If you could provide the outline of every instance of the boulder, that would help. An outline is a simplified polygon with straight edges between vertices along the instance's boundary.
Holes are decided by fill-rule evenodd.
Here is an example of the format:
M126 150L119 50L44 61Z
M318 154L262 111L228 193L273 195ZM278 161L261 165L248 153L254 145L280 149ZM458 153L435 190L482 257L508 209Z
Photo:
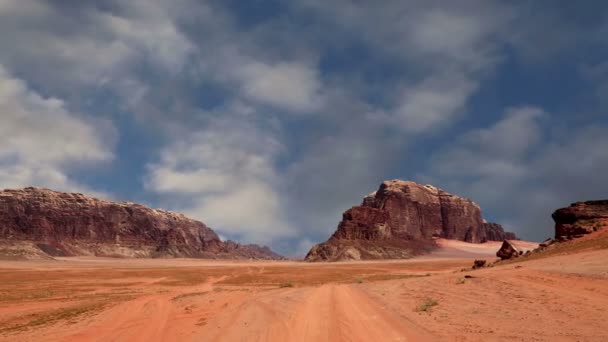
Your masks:
M476 259L478 260L474 260L473 269L475 269L482 268L486 266L487 261L482 259Z
M539 245L540 248L545 248L553 244L556 240L550 238L541 242Z
M538 247L537 243L526 242L513 240L504 240L499 250L497 251L496 256L503 260L510 259L529 254Z

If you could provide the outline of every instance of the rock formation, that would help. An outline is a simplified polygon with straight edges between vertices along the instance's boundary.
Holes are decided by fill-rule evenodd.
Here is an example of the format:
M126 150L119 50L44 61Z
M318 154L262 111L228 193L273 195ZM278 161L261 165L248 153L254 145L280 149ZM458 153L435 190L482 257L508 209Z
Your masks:
M515 258L524 255L528 255L537 248L538 248L539 244L531 242L518 241L508 240L504 240L499 250L497 251L496 256L503 260Z
M495 223L484 222L484 229L486 233L486 237L487 241L515 240L518 240L517 236L511 232L505 232L503 227L499 224Z
M79 193L65 193L39 188L30 187L20 190L8 190L0 191L0 242L6 246L14 246L25 243L35 247L52 256L68 256L85 255L131 257L186 257L275 259L281 257L269 249L253 245L241 245L232 241L222 242L214 231L201 222L189 218L181 214L158 209L153 209L136 203L118 203L91 198Z
M427 252L433 248L432 238L439 237L477 243L493 240L499 241L509 238L517 238L511 233L505 233L500 225L486 222L482 219L480 207L470 200L453 195L430 185L422 185L411 181L394 180L383 182L377 191L365 197L362 204L346 211L336 231L327 242L314 246L305 258L310 261L355 259L405 258Z
M555 239L567 239L587 234L608 227L608 200L599 200L597 201L590 201L573 203L569 207L556 210L552 216L555 222Z

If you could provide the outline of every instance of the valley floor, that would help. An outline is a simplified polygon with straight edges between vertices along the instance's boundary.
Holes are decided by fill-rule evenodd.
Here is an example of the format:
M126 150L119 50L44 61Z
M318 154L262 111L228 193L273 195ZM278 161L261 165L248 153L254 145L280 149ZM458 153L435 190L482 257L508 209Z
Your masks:
M608 249L515 263L480 270L460 272L484 251L475 250L463 255L461 245L458 252L444 250L431 257L401 261L314 264L298 262L243 262L187 260L147 260L67 258L55 261L0 261L0 341L507 341L608 341Z

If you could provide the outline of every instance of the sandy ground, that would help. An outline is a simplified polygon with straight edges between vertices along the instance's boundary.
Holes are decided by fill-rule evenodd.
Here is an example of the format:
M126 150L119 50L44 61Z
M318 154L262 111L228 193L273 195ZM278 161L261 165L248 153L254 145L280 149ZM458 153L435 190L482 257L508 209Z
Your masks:
M66 258L56 261L0 262L0 341L607 341L608 301L608 250L604 249L551 257L478 270L462 272L476 258L490 259L498 246L494 244L475 245L442 241L444 248L430 256L403 261L329 263L204 261L183 259L167 260L141 260L81 258Z

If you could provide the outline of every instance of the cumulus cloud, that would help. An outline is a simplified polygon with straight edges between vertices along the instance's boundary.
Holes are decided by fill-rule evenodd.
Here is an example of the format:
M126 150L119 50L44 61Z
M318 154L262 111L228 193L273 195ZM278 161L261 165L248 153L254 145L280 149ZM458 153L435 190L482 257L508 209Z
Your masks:
M322 85L316 68L300 63L288 62L284 62L272 65L256 62L252 62L236 68L236 75L242 85L242 91L247 98L277 107L295 111L313 111L321 106L321 97L320 93Z
M349 125L346 132L335 136L325 136L315 142L311 142L302 158L290 165L285 176L288 181L288 189L291 196L287 199L291 205L291 218L305 228L305 233L309 236L318 236L321 240L333 231L341 217L342 212L360 201L362 196L374 190L382 180L383 176L392 165L392 157L395 146L373 134L366 135L361 127Z
M286 251L328 237L343 212L385 179L415 175L481 201L488 214L518 227L532 226L533 209L574 197L597 194L588 185L566 180L575 177L597 183L595 175L603 170L602 137L588 123L605 123L605 112L595 109L591 118L581 113L544 112L540 107L506 107L520 104L518 91L511 92L529 73L534 81L545 82L543 70L522 70L519 61L541 60L552 73L554 57L581 64L589 89L574 89L591 94L603 104L607 88L605 62L594 54L607 26L602 15L583 24L544 4L513 5L502 1L470 0L443 2L415 0L389 0L377 3L345 0L296 0L253 15L234 2L181 0L85 1L62 3L59 1L0 1L0 46L0 63L4 66L0 150L0 181L13 186L36 184L65 188L81 187L76 167L111 161L114 156L126 161L137 152L137 163L147 164L146 175L132 174L133 179L145 178L144 200L186 212L219 229L226 237L276 243ZM113 129L92 117L111 118L128 142L113 151ZM115 165L113 172L140 170L143 165ZM581 155L577 163L566 163L560 154ZM576 95L559 100L578 106ZM525 192L527 201L513 201ZM564 129L557 122L575 123ZM492 81L506 81L496 88Z
M160 160L156 163L149 165L149 175L146 186L150 191L188 199L186 204L176 208L198 218L223 234L233 238L262 243L268 243L280 238L293 236L295 232L285 219L285 211L281 189L281 181L275 170L276 159L282 150L282 145L272 136L261 130L251 123L241 119L223 118L213 122L206 128L176 140L161 151Z
M556 209L568 205L572 202L602 197L608 189L601 177L608 169L608 156L605 152L608 145L608 140L600 133L607 127L580 127L567 130L567 137L549 134L557 128L550 125L550 114L537 107L520 107L506 110L501 120L486 128L472 130L462 135L457 141L432 156L426 172L418 176L420 180L437 184L451 191L468 196L480 204L487 215L512 229L525 238L539 240L553 234L553 226L550 215Z
M74 88L83 86L109 90L114 94L132 102L147 90L137 74L137 68L148 64L159 70L175 73L181 69L194 48L188 39L176 26L167 3L160 1L130 1L120 5L96 6L91 2L81 2L76 6L67 6L57 2L29 1L9 2L0 7L0 44L12 47L0 50L0 59L5 67L24 76L49 92L65 98L72 96ZM78 101L79 97L75 95L72 101Z
M539 120L548 115L542 109L535 107L519 107L506 110L501 120L494 123L491 127L479 129L467 132L457 139L457 143L433 158L434 162L448 167L438 168L436 172L448 174L465 175L472 177L476 177L488 175L504 176L503 172L510 170L514 172L509 176L510 180L517 174L515 165L520 164L523 160L541 139L542 131ZM479 165L473 169L462 167L467 164L472 165Z
M510 42L506 28L514 16L513 10L498 2L488 1L466 1L456 4L446 3L439 5L416 1L389 1L380 6L365 3L346 1L321 2L308 0L303 6L313 9L335 21L346 30L356 32L373 48L374 52L405 63L405 74L393 87L393 91L387 92L389 106L380 106L374 110L373 118L401 128L406 133L429 133L448 126L463 115L470 99L479 88L481 82L494 72L504 58L503 50Z
M42 185L67 190L76 190L86 188L68 177L68 170L72 167L110 161L114 158L112 153L114 130L108 122L100 121L88 121L67 110L64 102L59 99L43 97L29 88L25 82L11 75L0 65L0 187L18 187L34 185Z
M459 75L434 75L414 86L410 87L406 87L395 111L389 115L389 119L407 132L416 133L420 133L435 130L439 127L444 127L449 124L451 119L463 110L469 98L478 87L477 81L474 81L461 74Z

